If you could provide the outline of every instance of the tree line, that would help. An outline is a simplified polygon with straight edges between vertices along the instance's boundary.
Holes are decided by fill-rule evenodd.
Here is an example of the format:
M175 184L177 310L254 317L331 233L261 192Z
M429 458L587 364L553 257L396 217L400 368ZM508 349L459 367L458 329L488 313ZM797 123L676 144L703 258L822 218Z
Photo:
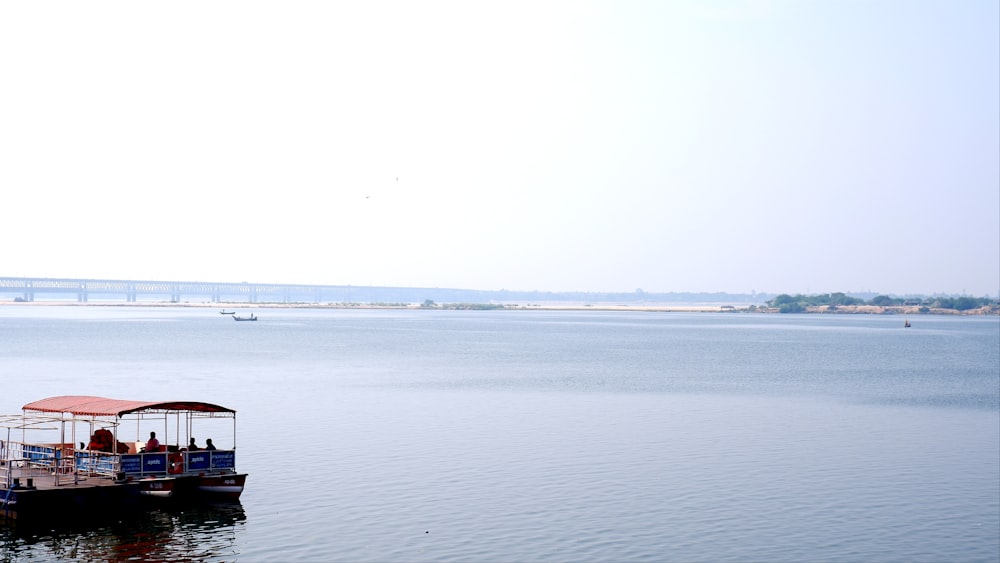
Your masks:
M868 300L850 296L840 292L810 295L798 295L781 294L772 299L765 302L769 307L778 308L780 313L793 313L806 311L807 307L826 306L833 310L840 306L869 305L885 307L900 306L917 306L921 312L928 312L933 308L963 311L996 305L998 300L988 297L979 298L966 296L954 297L937 296L933 297L894 297L886 295L878 295Z

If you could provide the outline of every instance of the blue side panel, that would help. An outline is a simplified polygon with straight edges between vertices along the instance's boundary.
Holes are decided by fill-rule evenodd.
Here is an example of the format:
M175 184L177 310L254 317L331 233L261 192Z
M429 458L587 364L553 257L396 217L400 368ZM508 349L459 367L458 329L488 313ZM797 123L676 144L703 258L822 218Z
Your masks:
M142 472L142 456L138 454L127 454L121 456L121 471L127 474L134 474Z
M211 466L210 456L211 452L207 451L197 451L187 453L187 467L189 471L198 470L208 470Z
M92 465L90 456L84 453L75 453L75 466L78 471L91 471Z
M148 453L142 455L142 472L146 473L167 472L167 453Z
M235 469L235 451L218 451L211 451L211 467L214 469Z
M78 471L109 475L113 474L114 468L114 461L113 456L107 455L100 456L96 455L91 455L84 452L78 452L75 456L75 466Z
M56 451L54 448L43 446L24 444L22 452L24 458L32 462L43 462L52 459Z

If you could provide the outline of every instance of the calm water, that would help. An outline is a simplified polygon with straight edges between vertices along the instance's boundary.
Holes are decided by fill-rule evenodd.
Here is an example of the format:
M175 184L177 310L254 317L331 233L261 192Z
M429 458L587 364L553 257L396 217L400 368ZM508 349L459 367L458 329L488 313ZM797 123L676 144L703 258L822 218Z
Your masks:
M220 403L239 410L238 466L251 474L241 504L161 512L133 521L50 531L2 528L2 561L184 560L207 561L994 561L1000 560L1000 318L917 317L905 331L901 317L565 312L258 310L259 323L236 323L212 309L44 306L0 306L0 379L4 384L2 412L17 413L23 404L49 395L84 394L147 400L182 398Z

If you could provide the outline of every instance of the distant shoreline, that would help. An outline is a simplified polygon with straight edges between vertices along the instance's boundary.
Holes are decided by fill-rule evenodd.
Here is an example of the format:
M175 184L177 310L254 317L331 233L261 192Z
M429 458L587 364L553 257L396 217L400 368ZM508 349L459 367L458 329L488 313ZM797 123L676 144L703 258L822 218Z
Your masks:
M40 301L22 302L2 300L0 306L21 307L40 307L59 306L82 307L120 307L185 308L230 310L239 308L246 309L323 309L346 310L446 310L575 311L720 313L737 314L781 314L778 308L753 305L693 304L676 305L670 304L602 304L579 303L537 304L449 303L427 306L416 304L338 303L202 303L93 301L89 302L67 301ZM843 315L857 314L878 315L915 315L988 316L1000 316L1000 307L985 307L962 311L954 309L932 308L923 311L917 306L844 305L834 307L825 305L807 307L798 314L820 314Z

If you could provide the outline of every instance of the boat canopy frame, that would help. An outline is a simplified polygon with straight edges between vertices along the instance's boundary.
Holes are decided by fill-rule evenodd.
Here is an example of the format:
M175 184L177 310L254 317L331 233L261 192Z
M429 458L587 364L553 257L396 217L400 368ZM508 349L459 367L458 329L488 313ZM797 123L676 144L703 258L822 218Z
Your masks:
M130 414L140 415L144 413L155 414L193 414L200 413L235 417L236 411L216 404L192 401L142 401L111 399L93 396L56 396L32 402L22 407L24 412L42 412L68 414L78 417L114 417L121 418Z
M169 415L177 416L174 438L178 445L182 445L180 439L182 434L191 437L193 419L212 418L232 419L232 449L236 449L236 411L220 405L197 401L140 401L115 399L93 396L67 395L45 398L27 404L22 407L23 417L44 413L59 417L62 422L79 423L89 423L91 435L94 430L94 426L111 427L116 443L119 439L118 427L126 420L135 420L138 435L138 424L144 420L163 420L164 443L169 435L168 419ZM72 443L76 442L76 424L71 424ZM65 430L63 430L60 440L65 441ZM183 432L181 422L184 417Z

